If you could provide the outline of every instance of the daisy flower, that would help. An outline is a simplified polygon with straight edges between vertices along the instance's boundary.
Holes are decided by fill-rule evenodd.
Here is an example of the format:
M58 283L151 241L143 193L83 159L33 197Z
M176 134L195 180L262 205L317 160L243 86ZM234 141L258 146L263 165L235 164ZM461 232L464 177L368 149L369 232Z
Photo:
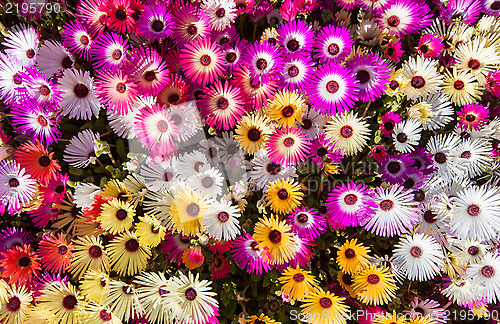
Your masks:
M407 237L401 239L399 243L395 245L394 254L394 261L401 270L405 272L406 276L409 280L424 281L430 280L436 276L444 266L444 256L441 247L432 236L421 233L414 233L416 234L405 236Z
M427 144L426 151L431 154L434 165L437 169L436 174L442 177L446 180L463 177L467 167L451 155L457 148L461 138L452 133L449 134L442 134L431 137Z
M258 247L259 242L253 239L251 235L245 232L244 232L242 236L236 238L232 250L232 256L234 261L242 270L246 270L250 274L254 273L260 275L265 272L266 274L270 269L270 265L269 263L271 256L268 248L262 248Z
M179 60L183 70L188 78L192 81L200 84L204 86L215 81L219 77L223 74L224 70L223 59L224 55L219 45L211 42L209 38L201 38L188 43L182 48L179 56Z
M350 240L352 241L347 241L341 246L337 252L337 257L336 259L337 263L342 270L343 271L349 274L354 274L360 272L370 264L367 258L370 251L370 248L364 247L362 243L357 244L357 239Z
M290 178L297 177L296 168L292 166L287 167L283 165L273 162L269 156L263 148L255 153L254 159L253 157L252 162L252 169L250 172L250 176L251 180L255 182L258 189L262 189L267 186L268 183L278 180Z
M484 85L487 91L488 91L493 95L497 97L500 97L500 71L497 71L493 72L489 72L489 73L486 79L485 85Z
M246 65L249 70L252 83L260 83L258 82L266 83L270 80L270 76L274 76L277 72L282 70L283 61L280 55L278 48L266 43L257 42L249 45L243 59L247 63Z
M369 138L371 132L366 122L361 118L356 117L353 112L347 112L347 111L337 115L331 120L328 123L325 127L325 132L326 138L331 139L335 144L335 149L339 150L342 154L349 155L353 155L361 151L366 144Z
M100 223L101 228L106 231L114 235L130 229L132 225L136 214L134 209L132 205L127 202L123 202L118 199L114 199L101 205L101 212L97 219Z
M70 270L71 273L78 279L82 278L89 269L104 271L109 274L110 269L108 256L106 250L105 250L100 237L84 236L76 239L74 242L75 247L73 251L74 256Z
M398 124L394 129L392 136L395 145L395 149L400 152L404 153L408 153L414 150L415 146L417 146L421 137L422 125L418 120L410 118L403 122Z
M427 317L427 318L432 319L437 323L446 323L447 317L445 310L441 307L439 303L433 300L427 299L419 302L417 296L409 305L413 308L409 312L413 320Z
M306 295L301 306L302 312L306 317L304 318L314 318L316 324L338 324L345 323L347 318L349 317L348 313L349 307L344 303L345 297L339 297L328 291L325 291L319 288Z
M32 292L24 286L20 285L20 286L15 285L13 286L8 286L6 289L6 295L0 309L0 321L7 323L22 323L28 321L28 312L32 305L33 297Z
M391 0L384 5L380 11L376 11L374 16L376 17L381 28L385 28L390 35L395 35L401 38L406 35L417 32L431 25L432 21L432 16L429 7L422 1L398 0Z
M341 62L348 56L351 51L351 48L354 42L350 33L347 27L329 25L322 28L317 35L314 47L314 56L320 59L321 62Z
M198 101L201 116L206 119L206 124L217 129L226 130L232 129L245 113L244 102L240 89L225 81L223 82L217 81L214 85L204 88L202 99Z
M500 14L500 4L498 1L494 0L485 0L484 2L483 0L484 8L485 11L488 15L493 16L497 16L497 18Z
M120 35L111 32L100 35L95 39L90 52L94 68L103 72L108 70L114 73L118 72L124 63L125 61L127 51L129 47L128 40Z
M102 306L100 303L94 303L90 302L85 305L85 310L81 318L82 323L88 324L92 323L97 324L120 324L121 320L107 307Z
M205 11L191 4L187 4L187 5L177 8L172 16L174 25L174 31L172 37L177 43L181 45L186 43L190 43L194 40L204 38L208 39L211 32L211 25L210 20Z
M142 315L144 310L142 308L138 298L137 292L134 286L121 281L114 280L110 280L107 285L108 287L108 292L105 296L101 297L101 303L106 307L121 320L121 322L129 320L137 316Z
M382 114L382 122L380 125L380 129L382 133L385 137L390 138L394 132L394 128L402 121L401 117L397 114L395 114L391 111L387 111L383 116Z
M384 94L386 87L389 83L389 68L386 64L386 62L375 54L370 53L368 54L356 54L348 61L346 63L345 67L353 73L358 81L357 86L359 89L359 99L364 102L370 102Z
M425 130L434 130L439 129L450 123L454 118L454 110L449 99L440 92L435 93L427 95L427 96L418 100L420 104L424 105L426 110L428 109L432 115L431 117L429 114L428 122L422 125Z
M206 156L198 150L192 152L184 154L179 158L179 162L177 166L177 171L180 178L187 178L194 174L194 173L198 173L202 171L203 167L209 165L208 157Z
M184 234L185 235L195 235L202 230L200 220L206 213L210 203L212 203L211 199L207 196L202 196L191 189L182 188L178 193L174 194L173 201L170 211L170 216L175 230Z
M212 29L215 31L220 31L225 29L233 23L238 14L238 12L236 8L236 4L234 0L204 0L202 4L201 8L205 10L207 16L209 17Z
M99 135L94 133L88 129L87 129L80 132L72 138L66 146L64 151L63 160L68 163L72 166L78 168L83 168L87 167L90 163L95 163L96 159L95 151L94 150L95 140L99 139Z
M282 274L278 279L283 285L281 289L282 294L290 296L293 300L301 301L302 300L317 287L318 283L310 271L304 270L299 267L294 268L288 267Z
M451 279L451 282L443 284L442 294L457 303L457 305L471 307L469 308L474 308L480 301L477 295L477 286L472 284L472 279L466 279L462 277L456 277Z
M229 262L226 258L222 256L218 256L217 258L216 256L215 262L212 264L211 273L212 280L220 279L225 278L230 271L230 266Z
M222 194L222 190L224 185L224 178L222 174L218 169L214 168L209 168L208 166L202 168L200 172L193 175L186 179L186 183L202 195L212 197L214 198Z
M37 53L39 49L39 31L29 25L19 24L12 27L2 43L5 48L5 53L11 56L19 59L23 66L30 67L34 65L37 57Z
M292 231L296 233L301 238L313 241L326 231L326 221L325 217L313 209L308 209L304 206L296 209L289 214L286 220L287 224L291 225Z
M126 231L118 236L114 237L109 244L108 251L109 249L109 256L112 269L122 276L127 275L135 275L146 268L148 259L151 255L149 247L141 244L137 237L136 233Z
M310 95L309 100L314 109L328 115L332 116L352 108L358 99L359 89L356 78L351 71L339 65L330 63L318 67L316 73L314 73L305 91Z
M442 75L438 74L436 67L436 62L431 60L425 59L419 56L416 58L410 58L403 66L403 78L410 80L407 86L404 90L404 93L411 99L416 99L419 97L423 97L429 94L436 93L442 83L443 77Z
M248 110L259 109L266 104L268 100L272 100L274 94L278 88L278 81L277 77L272 77L266 82L252 79L249 67L247 65L243 65L233 73L235 82L240 88L243 94L247 99L247 104Z
M293 92L285 91L278 91L274 96L273 100L268 103L264 110L267 116L273 120L277 122L279 127L293 127L296 121L300 121L306 107L305 99L298 93L294 91Z
M404 233L407 229L411 229L418 221L418 217L417 213L418 207L418 203L414 201L414 196L411 191L408 191L403 187L396 184L391 187L386 189L379 187L376 188L374 201L377 205L376 213L368 222L365 226L367 230L380 236L390 237Z
M393 61L397 61L399 62L404 52L402 49L400 40L398 41L390 40L384 52L385 56L389 59ZM390 88L391 86L391 91L396 89L392 89L394 86L391 81L391 83L389 83Z
M422 35L417 46L417 53L423 57L427 59L428 58L437 58L441 54L443 47L442 39L438 36L432 33Z
M478 138L474 140L467 139L461 142L456 151L455 150L452 154L454 157L459 158L459 161L464 161L466 165L467 170L467 174L469 178L473 178L480 175L492 165L492 159L490 155L491 149L486 139Z
M0 253L1 258L0 265L3 268L2 277L8 280L9 284L17 283L21 285L29 285L37 275L40 269L40 257L33 251L29 245L24 245L22 246L14 246Z
M457 116L459 121L459 127L463 129L471 129L478 130L488 122L489 114L489 109L480 104L474 103L466 104L461 110L457 112Z
M179 129L179 134L178 134L180 142L185 142L192 138L199 131L202 126L202 124L196 104L193 102L187 102L180 104L175 105L171 105L168 109L169 114L174 123Z
M177 165L178 161L175 157L168 161L163 161L158 163L151 159L146 159L145 163L141 167L139 172L149 190L157 192L163 192L167 190L176 184L178 179L179 175L177 171Z
M481 297L482 297L489 303L497 303L500 298L500 294L498 290L500 283L498 272L500 271L500 256L487 253L481 263L470 265L467 272L466 279L472 279L471 284L477 289Z
M247 47L249 43L244 39L237 39L232 45L229 43L224 44L223 47L224 56L226 72L232 73L241 66L242 62L242 58L246 52Z
M79 3L77 7L76 16L81 23L86 27L93 37L94 36L99 35L103 33L105 29L107 24L104 18L106 14L101 8L102 0L84 0Z
M66 23L62 26L61 33L62 44L71 52L76 55L86 60L89 60L90 51L93 41L92 36L87 32L87 28L78 20L74 20Z
M34 196L36 191L36 180L32 179L30 175L26 173L25 169L21 167L18 163L12 160L7 160L5 159L0 161L0 201L1 203L0 210L3 214L6 208L11 215L18 213L23 205L29 203Z
M61 232L58 236L53 235L49 235L39 242L38 252L41 258L40 259L43 266L48 271L57 273L61 274L71 267L71 261L74 256L72 252L74 246L70 241L69 243Z
M137 100L138 92L135 85L126 73L120 71L114 72L98 72L97 77L95 91L100 103L107 107L108 111L111 111L116 114L125 115L131 110L132 110Z
M110 30L115 31L119 33L137 33L136 28L135 30L136 20L134 17L135 10L133 9L133 5L132 1L126 0L104 0L101 5L99 9L106 13L106 15L103 19L107 26Z
M56 179L56 172L62 170L56 160L53 159L54 152L49 153L49 151L37 139L34 143L30 141L19 146L14 154L16 160L20 165L23 168L35 179L39 179L40 184L47 185L51 180Z
M477 264L481 263L488 251L488 245L482 244L478 241L467 238L463 239L457 239L455 245L457 246L457 250L456 255L457 254L461 262L465 265L473 264Z
M6 105L12 105L16 96L18 87L22 86L23 82L19 77L19 72L25 72L25 68L20 60L8 54L0 53L0 97Z
M355 295L364 303L371 305L381 305L389 303L395 296L395 291L397 288L392 274L390 274L386 268L378 268L371 264L368 267L353 276L353 290Z
M355 227L363 224L375 214L376 205L373 200L374 194L367 186L361 183L357 185L351 181L348 185L342 184L329 193L325 204L327 209L328 220L331 226L334 223L339 223L345 226L351 226Z
M363 19L355 30L356 31L355 35L357 39L360 39L362 44L366 46L371 47L376 46L381 44L383 37L382 32L384 31L379 26L379 25L375 19Z
M168 281L163 273L143 272L142 274L135 277L134 282L138 286L137 290L137 296L141 305L144 310L149 321L153 323L168 323L172 315L171 306L166 298L169 292L166 288Z
M62 99L59 105L62 109L62 115L69 115L69 118L83 119L87 120L93 117L98 117L100 109L99 103L94 86L93 80L88 71L81 72L83 71L73 69L69 69L64 72L63 77L58 80L59 84L59 88L62 92Z
M264 147L268 138L272 131L269 126L270 120L266 117L261 115L253 114L249 114L244 116L243 116L236 126L234 138L238 141L239 146L248 154L254 154L258 151Z
M304 56L299 54L295 54L284 58L284 60L281 72L281 79L280 81L282 86L289 91L294 91L296 90L305 91L308 80L311 76L314 68L314 64L309 56Z
M500 196L496 189L489 189L484 186L468 186L457 193L453 203L451 212L452 216L450 222L451 230L460 238L470 238L476 240L486 240L494 238L500 231L500 227L498 224L498 219L500 216Z
M303 194L300 190L300 185L296 183L291 179L281 179L274 182L269 183L268 187L265 190L265 199L267 202L266 206L271 206L271 209L275 212L284 214L288 213L298 207L302 199Z
M207 210L204 216L201 220L201 224L203 227L203 231L216 240L227 240L225 241L234 240L240 232L239 220L238 219L241 215L241 211L237 206L233 206L230 201L221 200L219 201L214 201Z
M307 135L297 128L288 128L282 129L277 128L269 137L266 144L266 149L269 156L275 163L285 166L289 166L296 165L305 160L311 145L311 144Z
M168 12L168 6L161 4L157 4L153 5L151 4L144 6L144 11L143 11L137 22L137 27L141 35L145 35L147 37L152 40L163 39L172 35L173 33L173 27L172 16L170 12Z
M41 46L37 54L37 66L40 72L49 77L57 76L64 72L65 70L73 67L74 63L74 58L59 41L48 40Z
M162 155L171 153L175 147L174 140L178 139L179 130L170 116L167 110L159 105L152 106L146 106L138 113L134 127L134 129L137 133L137 138L148 151L156 150Z
M151 215L144 214L146 215L139 217L140 222L136 226L137 230L137 234L139 241L139 243L147 246L152 248L158 246L163 240L166 234L166 229L157 218Z
M300 53L305 53L309 52L312 48L314 39L314 32L310 26L303 21L299 20L292 20L290 21L285 21L281 24L277 30L278 34L277 41L283 52L285 55Z
M11 120L15 131L19 132L21 137L25 138L36 139L47 145L51 145L52 143L57 142L57 140L61 135L59 124L60 118L56 117L52 114L48 113L41 105L30 100L17 103L11 110L12 115Z
M175 235L171 233L167 233L164 240L162 244L162 250L165 255L167 260L172 261L176 260L179 267L181 263L181 258L183 253L190 245L190 238L181 234L177 234Z
M442 86L442 91L448 98L453 104L461 106L467 104L471 104L475 100L479 99L479 92L482 88L478 86L477 78L472 74L464 70L459 71L454 67L451 73L449 70L446 71Z
M291 231L291 226L286 224L284 221L280 221L275 215L268 218L266 217L261 218L255 225L255 231L253 237L256 241L261 242L256 246L259 248L265 248L269 249L271 258L269 262L272 264L282 264L289 261L295 257L295 248L298 246L294 239L293 233Z
M52 110L56 104L60 102L62 91L56 89L58 85L35 68L27 68L25 72L18 72L17 77L21 81L22 85L16 89L18 92L20 100L22 101L23 105L27 102L32 102L50 110Z
M490 71L494 71L495 65L499 61L499 56L496 52L495 47L491 46L487 46L486 40L478 37L470 41L465 42L458 46L455 53L456 65L457 69L469 71L471 74L475 75L480 85L484 85L486 78Z
M89 300L97 302L101 302L101 296L108 294L108 289L107 284L109 283L110 279L107 273L97 270L89 269L85 274L81 283L81 291Z
M85 302L84 298L79 293L75 287L69 283L65 283L60 281L57 281L47 286L41 291L42 295L38 299L40 309L45 310L50 316L51 320L55 321L62 324L71 324L79 321L84 312Z
M188 98L188 93L189 87L185 79L181 75L172 72L169 76L169 81L158 94L156 100L158 104L170 106L174 105L178 106L186 102Z

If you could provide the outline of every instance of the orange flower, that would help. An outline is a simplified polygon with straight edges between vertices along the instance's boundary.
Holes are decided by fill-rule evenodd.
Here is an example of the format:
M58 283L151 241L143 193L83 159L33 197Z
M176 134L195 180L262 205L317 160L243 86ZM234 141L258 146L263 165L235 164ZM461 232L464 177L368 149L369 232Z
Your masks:
M36 253L27 245L21 246L23 247L15 246L1 253L2 258L0 265L3 269L2 277L9 280L9 284L17 283L24 285L30 283L35 275L40 269L40 259Z
M32 141L23 144L18 148L14 154L16 161L31 175L33 179L39 179L39 184L46 186L51 180L56 179L56 172L61 170L61 168L57 162L58 161L52 159L54 152L49 153L47 149L42 145L38 139L37 139L35 143L31 142Z

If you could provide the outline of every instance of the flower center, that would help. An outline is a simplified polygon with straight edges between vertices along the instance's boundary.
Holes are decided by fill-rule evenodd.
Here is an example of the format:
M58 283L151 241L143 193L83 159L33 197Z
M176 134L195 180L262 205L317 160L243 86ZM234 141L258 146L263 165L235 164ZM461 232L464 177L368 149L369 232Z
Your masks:
M115 60L120 60L122 56L122 52L121 49L115 49L112 53L112 58Z
M22 84L22 80L21 82L20 78L18 74L14 74L16 75L13 75L13 82L17 85L18 85Z
M380 281L380 277L376 274L370 274L367 279L368 283L373 284L373 285L379 283Z
M333 43L329 45L327 49L329 54L333 56L337 55L340 51L340 47L337 44Z
M74 87L73 91L76 97L80 98L84 98L88 96L89 90L85 84L79 83Z
M462 157L460 158L470 159L471 155L471 152L469 151L465 151L463 152L462 152L460 156Z
M418 202L420 202L424 200L425 198L425 192L420 189L417 191L413 192L414 196L414 200Z
M77 304L77 299L75 296L71 295L68 295L64 297L62 303L64 308L68 310L70 310L74 309Z
M294 77L298 76L299 75L299 71L298 67L294 65L294 66L289 67L288 70L288 75L293 78Z
M159 226L151 225L151 232L154 234L158 234L160 232L160 228Z
M342 127L340 131L340 135L345 138L350 138L353 134L353 129L350 125L346 125Z
M156 32L161 32L164 28L164 23L160 20L154 20L151 25L152 29Z
M195 300L197 296L197 292L192 288L188 288L185 292L185 298L190 301L194 301Z
M277 194L279 198L279 199L283 200L287 199L289 195L286 189L280 189L277 193Z
M101 257L102 255L102 251L100 247L95 245L93 246L91 246L88 250L88 255L92 258L96 259Z
M257 241L252 241L250 244L251 249L254 251L259 251L259 248L257 247L258 243Z
M119 93L125 93L125 92L127 88L127 87L124 83L120 82L118 83L117 83L116 87L116 91Z
M110 315L105 309L104 309L100 311L99 314L100 319L102 319L104 321L111 321L112 319L111 313Z
M127 211L126 211L123 209L119 209L116 213L116 218L121 221L127 218Z
M401 170L401 166L399 162L395 161L390 161L387 166L387 170L392 174L396 174Z
M200 59L200 63L204 66L206 66L210 65L211 61L211 57L209 55L205 54L203 55L202 55Z
M228 108L229 106L229 102L226 98L222 97L223 98L218 99L217 103L217 107L221 110L224 110Z
M230 218L228 213L224 211L223 211L219 213L218 212L217 219L220 221L218 222L224 223L228 221L229 219Z
M68 250L67 246L63 245L61 245L60 247L59 245L58 252L61 255L65 255L68 251Z
M404 182L403 185L406 189L409 189L413 187L415 183L415 181L411 178L410 178Z
M392 80L389 85L389 87L393 90L394 90L398 89L399 85L399 82L395 80Z
M156 79L156 72L154 71L147 71L144 73L144 77L146 81L151 82Z
M303 213L302 213L297 216L297 220L298 222L303 224L308 222L308 218L309 218L307 214Z
M500 1L493 1L490 6L491 9L494 10L500 10Z
M394 205L393 201L389 200L384 200L380 202L379 206L381 210L386 211L386 212L391 210L394 206Z
M236 53L232 52L226 54L226 61L230 63L234 63L236 61L237 57Z
M479 215L480 211L480 207L479 206L475 204L472 204L467 207L467 212L470 216L474 217Z
M268 64L267 60L266 60L263 58L259 58L256 63L256 67L260 70L265 70L267 68Z
M388 131L392 131L394 128L395 124L391 121L388 121L384 123L384 128Z
M68 69L72 67L73 63L73 62L70 57L67 56L63 59L62 64L63 68Z
M428 52L429 50L428 46L424 44L420 46L420 51L424 54Z
M477 255L479 252L479 248L475 246L470 246L468 249L468 253L473 256Z
M282 111L282 115L286 118L288 118L292 116L294 112L294 108L292 106L288 105L289 106L284 107Z
M288 50L292 52L294 52L298 50L300 46L299 42L295 39L291 39L293 40L288 41L286 45Z
M195 203L192 203L188 205L186 209L187 212L190 216L195 217L199 215L200 209L199 205Z
M332 300L330 298L326 297L322 297L319 301L320 306L323 308L330 308L333 304Z
M468 61L468 67L473 70L476 70L480 68L481 64L477 59L472 59Z
M51 161L49 157L44 155L39 158L39 163L42 167L46 167L49 166Z
M201 167L205 165L204 164L203 162L196 162L194 166L195 171L198 172L199 172Z
M437 163L442 164L446 162L447 161L447 157L445 153L441 152L439 152L435 154L434 159Z
M431 224L436 222L437 221L436 216L437 215L430 210L427 210L423 215L424 220L428 223Z
M295 141L293 138L289 137L288 137L284 139L283 143L285 147L292 147L294 145Z
M400 23L400 18L398 16L392 15L387 20L388 25L392 27L397 27Z
M157 127L158 131L163 132L161 133L168 131L169 127L167 122L164 120L159 120L157 124Z
M259 140L261 135L261 133L258 129L254 128L253 128L248 131L248 135L247 135L249 140L253 142L255 142Z
M272 162L267 165L266 169L269 174L274 175L278 174L281 170L281 166L273 162Z
M465 118L466 121L470 123L474 122L476 120L476 116L471 114L467 114Z
M297 273L293 276L293 280L298 283L300 283L304 281L305 280L305 276L301 273Z
M137 240L133 239L129 239L125 244L125 249L129 252L136 252L139 248L139 244Z
M14 312L18 311L21 305L20 299L16 296L14 296L9 298L8 303L6 303L6 307L9 312Z
M25 267L26 267L30 266L31 262L30 258L26 256L21 257L18 261L18 265L24 268Z
M215 13L218 18L221 18L225 16L225 10L224 8L221 8L217 9Z
M168 293L169 295L169 291L166 288L166 286L161 286L158 290L158 292L161 298L162 297L163 297L167 295Z
M116 11L116 15L115 13L117 19L122 21L126 19L127 18L127 14L124 9L120 9Z
M203 187L208 188L212 187L214 183L214 179L213 181L212 177L207 176L202 179L202 183Z
M356 204L358 200L358 199L357 195L350 193L351 194L347 194L344 198L344 203L347 205L351 206Z
M282 236L280 231L276 230L272 230L269 234L269 239L272 243L277 244L281 242Z
M35 52L34 49L31 48L27 50L26 53L27 58L31 59L35 56Z
M179 101L180 97L178 94L174 93L175 94L171 94L168 98L168 102L171 103L175 103ZM180 125L178 124L177 124L175 125ZM175 121L174 122L175 124Z
M397 141L401 143L405 143L406 142L408 138L406 134L404 133L399 133L396 137Z
M420 258L422 256L423 252L421 248L417 246L412 246L410 250L410 255L415 258Z
M326 90L330 93L336 93L339 89L339 85L337 81L331 80L326 85Z
M310 129L312 126L312 121L308 119L305 119L301 122L303 123L302 128L308 130L306 129Z
M456 90L461 90L463 89L465 85L463 81L461 80L456 80L453 85Z
M346 258L351 259L355 257L356 255L355 250L351 248L349 248L345 250L345 256Z
M198 29L195 24L192 24L187 27L187 32L191 35L196 35L197 33L197 29Z
M411 81L411 84L414 88L419 89L425 86L426 83L424 78L420 76L414 76Z
M65 188L63 185L58 185L55 189L54 191L59 194L63 192Z
M48 96L51 92L49 87L46 85L42 85L39 87L39 91L40 95L44 96Z
M488 265L481 267L481 274L486 278L490 278L494 276L495 274L495 270L492 266Z
M319 157L324 157L328 152L324 147L320 147L317 151L318 152L316 152Z
M368 71L364 70L361 70L357 72L356 77L358 81L362 84L363 84L367 83L370 79L370 75Z
M9 179L8 183L11 188L15 188L19 186L20 184L19 180L15 178L10 178L12 179Z

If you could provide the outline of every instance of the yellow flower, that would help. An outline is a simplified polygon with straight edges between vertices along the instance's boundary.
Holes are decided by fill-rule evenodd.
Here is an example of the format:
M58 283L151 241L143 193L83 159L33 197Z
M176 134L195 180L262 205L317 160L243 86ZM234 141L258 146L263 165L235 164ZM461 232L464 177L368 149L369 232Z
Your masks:
M319 324L341 324L346 322L348 308L344 302L345 298L336 296L330 292L326 291L326 292L321 289L318 289L306 296L301 307L304 314L307 318L311 319L310 323Z
M423 124L425 124L429 122L430 121L430 117L434 116L432 111L431 108L433 107L426 102L420 102L408 108L408 117L413 119L417 119L419 121Z
M269 323L281 324L281 322L276 322L275 320L271 319L263 314L262 314L258 316L254 315L248 317L246 321L247 323L252 324L271 324Z
M126 189L125 185L121 182L115 179L111 179L113 180L108 181L104 187L104 188L101 193L102 197L107 197L109 196L117 198L121 201L129 201L132 199L131 195L132 193L128 190Z
M353 290L358 299L359 299L364 303L371 305L380 305L389 303L395 296L396 285L392 274L388 273L387 269L383 268L378 268L371 264L369 267L354 276Z
M254 240L260 242L257 247L260 248L266 247L269 249L271 256L270 264L281 264L290 261L295 256L297 244L294 239L293 234L291 230L291 226L286 224L285 221L281 221L275 216L268 218L265 217L259 220L259 222L255 224L255 231L253 236Z
M65 324L79 323L81 318L84 313L84 308L86 304L82 296L78 292L76 288L69 283L57 281L47 286L41 291L42 295L38 299L39 302L37 306L42 310L53 316L52 323Z
M349 274L354 274L364 269L369 265L369 261L367 260L369 248L365 247L361 244L357 244L357 239L355 239L346 242L338 251L337 256L337 262L343 271Z
M154 217L146 214L142 217L139 217L140 221L137 225L137 235L141 244L151 247L155 247L160 244L163 240L166 234L166 228L162 225L160 221Z
M121 201L115 197L112 201L106 203L101 206L101 213L97 219L100 221L102 229L107 231L112 234L117 234L124 231L129 230L133 223L135 212L134 208L130 203Z
M174 229L179 232L185 235L195 235L201 231L201 225L200 220L208 207L210 200L208 197L202 197L199 193L189 189L184 188L174 195L174 199L171 208L170 214Z
M455 67L451 72L447 71L445 74L442 86L442 91L448 98L453 104L461 106L471 103L480 97L480 92L483 88L479 86L476 76L466 70L458 71Z
M75 240L75 247L73 251L74 256L70 270L74 277L80 279L85 274L88 269L93 269L106 272L109 272L109 259L100 237L84 236Z
M265 191L265 199L267 202L267 206L271 206L271 209L275 212L286 214L294 210L301 203L303 194L300 190L300 185L289 178L285 179L281 179L270 183Z
M96 270L90 269L85 275L83 281L81 281L81 290L84 296L90 300L97 302L101 302L102 295L107 293L107 284L110 280L108 274L104 272Z
M121 276L130 275L134 275L145 269L147 265L147 261L151 254L150 252L150 248L144 245L140 244L139 240L134 232L125 232L112 239L108 246L109 246L109 253L113 269Z
M290 267L286 270L283 273L279 280L283 285L281 289L282 293L290 295L292 299L300 301L304 299L304 297L316 287L317 287L317 283L316 279L312 276L310 271L304 270L297 266L295 269Z
M248 154L253 154L264 146L268 137L272 132L271 128L268 126L269 118L254 114L252 115L245 115L238 123L235 132L234 138L239 144L242 149Z
M348 292L350 296L354 298L355 296L352 286L353 282L353 276L345 272L341 271L340 271L337 276L337 278L341 286Z
M284 126L293 127L296 121L302 122L302 117L304 113L305 108L307 107L305 101L299 93L295 91L291 92L286 90L283 90L276 93L272 101L268 103L264 110L267 116L276 121L280 127L286 127Z
M272 27L269 27L263 31L263 34L261 35L260 42L268 42L276 44L278 35L279 35L276 28Z
M391 75L389 80L388 89L386 90L386 94L391 96L402 95L404 90L407 86L409 82L409 80L403 77L402 69L398 69L400 70L392 70Z

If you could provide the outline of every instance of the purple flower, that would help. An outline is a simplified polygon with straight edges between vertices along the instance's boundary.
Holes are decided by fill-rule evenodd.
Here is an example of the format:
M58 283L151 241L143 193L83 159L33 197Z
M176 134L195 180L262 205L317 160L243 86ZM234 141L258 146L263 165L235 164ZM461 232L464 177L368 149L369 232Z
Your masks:
M234 262L243 270L246 270L248 273L260 275L265 272L266 274L270 269L269 261L270 257L270 253L267 248L263 249L258 248L257 246L260 242L255 241L250 234L244 232L244 235L235 239L232 250Z
M323 27L316 37L316 41L314 45L314 56L322 62L341 62L350 54L352 46L355 43L347 27L337 27L330 25L327 26Z
M148 5L144 6L144 10L141 15L137 22L137 26L140 34L145 36L152 40L159 39L163 39L172 35L173 29L172 15L167 11L168 9L166 5L159 4L157 5Z
M102 72L110 70L114 72L118 71L122 66L125 61L127 49L129 47L127 39L115 33L110 32L98 36L93 45L91 51L91 57L94 69L102 71Z
M89 32L88 34L86 27L79 21L78 20L67 23L63 25L61 32L62 43L70 52L83 58L86 60L88 60L90 54L90 50L93 43L93 40Z
M390 70L385 60L380 58L377 54L370 53L368 54L356 54L353 59L346 62L346 68L353 72L358 82L358 87L360 90L359 95L359 99L364 102L370 102L382 96L387 88L390 76L389 71Z
M440 11L440 18L448 24L453 24L455 19L461 23L470 25L475 23L478 19L481 12L483 8L483 4L479 1L475 0L447 0L446 5L441 6Z
M12 117L12 123L16 131L24 138L31 139L31 140L38 139L48 146L56 141L61 135L59 128L59 119L48 113L38 104L29 100L17 104L11 109Z
M32 101L47 109L55 110L57 103L62 100L61 91L57 90L57 84L40 73L37 68L27 68L26 72L18 72L17 77L18 81L22 82L22 86L16 88L19 99L23 102L28 101Z
M250 75L254 83L255 82L261 82L266 83L269 81L269 77L276 75L278 71L281 71L283 63L280 52L279 52L278 48L268 43L263 43L256 41L248 47L243 59L250 71Z
M408 179L408 174L411 174L417 171L417 168L410 166L413 164L408 155L409 154L395 154L386 158L381 164L380 168L381 178L388 182L392 184L401 184Z
M387 29L388 33L402 38L406 35L418 32L424 28L429 27L432 22L432 15L429 8L424 1L418 0L391 0L385 4L382 8L374 13L374 16L377 20L380 27Z
M292 231L296 233L301 238L309 240L314 240L322 234L326 232L326 220L324 215L318 215L317 211L313 209L308 209L304 206L296 209L290 213L286 221L291 227Z
M310 26L304 22L300 20L284 21L277 30L278 34L277 40L283 53L286 55L293 54L302 54L307 55L306 51L307 52L311 50L314 42L314 33Z
M36 191L36 180L31 179L30 175L26 173L24 168L21 168L17 162L10 160L0 160L0 214L4 213L6 208L11 215L18 213L21 209L21 205L29 203L34 196Z

